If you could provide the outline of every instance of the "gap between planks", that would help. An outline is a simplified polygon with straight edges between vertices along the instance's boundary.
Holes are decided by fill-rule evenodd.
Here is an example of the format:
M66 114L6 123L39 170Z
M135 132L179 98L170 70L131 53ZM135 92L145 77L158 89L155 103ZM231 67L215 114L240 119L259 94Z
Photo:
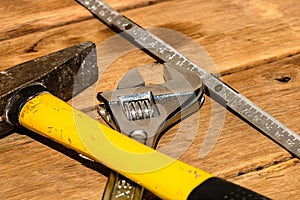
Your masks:
M38 27L31 29L26 30L26 29L21 32L16 31L16 29L9 30L4 37L0 37L0 41L4 41L24 36L29 34L42 32L56 28L78 23L92 19L96 18L90 13L86 10L86 14L80 15L76 18L72 19L72 17L70 21L63 21L60 23L50 25L42 27ZM141 0L137 1L133 1L129 3L125 2L127 4L125 4L121 2L113 2L112 5L118 12L123 12L141 8L161 3L170 1L174 1L172 0ZM78 8L76 9L85 9L84 7L74 0L74 2L78 4ZM107 4L111 6L111 3ZM79 7L81 6L82 8Z
M145 1L141 0L143 1L137 1L137 3L132 5L131 4L123 7L124 8L116 9L120 12L121 12L137 9L153 5L166 2L173 1L175 0L153 0Z
M292 57L299 55L300 55L300 49L295 49L294 51L286 52L280 55L276 55L268 58L266 59L255 60L255 61L248 63L244 65L241 65L231 69L220 72L220 76L223 77L237 73L238 73L245 70L253 69L262 65L264 65L274 63L287 58Z

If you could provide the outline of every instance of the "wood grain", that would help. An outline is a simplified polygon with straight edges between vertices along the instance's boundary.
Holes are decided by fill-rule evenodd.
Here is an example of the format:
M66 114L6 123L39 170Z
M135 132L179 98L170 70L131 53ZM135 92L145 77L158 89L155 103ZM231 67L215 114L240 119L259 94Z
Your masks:
M234 178L228 179L240 185L244 185L251 189L254 189L259 192L264 192L268 196L272 197L275 199L299 199L299 184L296 183L300 180L297 174L300 168L299 159L293 159L285 162L279 163L265 169L261 170L254 171ZM283 190L275 189L276 188L284 188ZM257 186L260 185L261 187Z
M221 73L228 73L260 64L299 53L299 31L298 4L297 0L292 0L287 2L275 1L266 5L261 1L251 1L247 3L243 1L220 1L214 2L190 1L187 0L183 1L169 1L137 9L122 13L146 27L159 27L172 29L183 33L192 38L207 50L219 68ZM102 24L98 20L93 19L64 26L41 32L30 34L25 35L11 40L6 40L0 43L2 47L1 52L2 61L0 68L6 68L34 57L43 55L79 42L89 40L99 44L113 34ZM273 7L277 8L276 15L264 16L261 12L268 12L268 7ZM79 13L83 12L90 16L85 10L72 1ZM256 10L258 5L262 5L260 13ZM44 20L47 22L56 23L56 20ZM64 16L60 18L69 18ZM5 62L8 60L12 62Z
M86 10L81 7L73 0L66 0L62 1L58 0L49 0L45 1L41 0L32 1L20 0L14 3L8 0L2 0L1 3L1 14L0 19L1 23L0 32L0 41L20 36L31 33L36 32L47 30L56 27L58 27L92 18L92 15ZM160 0L138 0L134 1L126 0L121 1L113 0L106 1L114 8L120 11L123 11L148 5L157 3Z
M270 113L296 132L300 132L300 119L298 115L300 111L300 60L299 51L300 33L299 6L297 0L284 1L254 0L247 1L235 0L209 1L175 0L171 1L159 0L118 1L108 0L111 6L121 11L125 15L142 25L148 27L157 27L154 31L194 60L212 72L222 74L222 79ZM181 160L195 166L259 192L274 199L299 199L300 177L297 172L299 168L299 161L260 133L232 114L214 105L210 99L206 97L206 101L200 112L193 115L180 124L175 126L164 136L159 144L159 149L167 154L176 156ZM103 63L110 59L109 55L122 47L122 43L116 43L103 49L101 45L115 34L111 31L73 0L38 0L34 1L18 0L13 4L7 0L2 0L0 4L1 15L0 20L0 46L1 70L42 55L88 40L95 42L98 46L98 55L102 74L96 91L113 90L122 75L132 67L147 65L147 67L140 68L147 81L153 84L162 81L161 68L151 66L154 60L138 50L126 53L106 68ZM15 133L0 139L0 199L100 199L104 188L108 169L103 166L86 161L71 151L33 134L20 130ZM72 100L77 102L76 105L94 117L98 117L96 112L88 105L95 105L95 92ZM214 148L204 157L199 156L200 149L209 146ZM171 29L182 33L191 38L193 43L185 37L158 28ZM199 55L202 46L208 52L216 65L207 59L205 52ZM212 116L220 116L220 123L212 122ZM210 122L214 125L212 131L208 132ZM225 111L224 126L221 122ZM212 107L218 112L213 114ZM218 131L218 124L221 131L219 136ZM203 143L208 136L208 143Z

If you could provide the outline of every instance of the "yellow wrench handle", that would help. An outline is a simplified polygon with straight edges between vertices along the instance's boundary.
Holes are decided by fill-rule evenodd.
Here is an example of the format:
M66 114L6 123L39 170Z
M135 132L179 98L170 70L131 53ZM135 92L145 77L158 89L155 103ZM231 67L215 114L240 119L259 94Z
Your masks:
M182 162L169 157L135 141L103 125L80 111L75 109L65 102L47 92L43 92L26 102L20 111L19 116L19 123L24 127L57 142L109 167L146 188L161 198L166 199L186 199L193 189L212 176L208 173L203 171Z

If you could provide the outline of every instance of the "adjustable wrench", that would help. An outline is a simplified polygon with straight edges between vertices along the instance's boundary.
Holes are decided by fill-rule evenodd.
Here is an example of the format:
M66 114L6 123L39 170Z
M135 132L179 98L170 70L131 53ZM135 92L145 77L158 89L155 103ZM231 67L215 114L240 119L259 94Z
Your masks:
M164 78L166 82L162 84L153 85L149 86L145 86L145 82L136 68L129 71L121 80L116 91L100 92L97 97L100 102L98 107L98 111L102 118L114 129L150 147L155 148L160 138L166 131L171 126L180 121L184 118L199 110L204 101L204 94L202 81L199 77L193 73L185 71L179 68L164 65ZM112 172L109 177L108 182L103 197L104 200L121 199L142 200L143 188L137 184L129 180L114 172Z

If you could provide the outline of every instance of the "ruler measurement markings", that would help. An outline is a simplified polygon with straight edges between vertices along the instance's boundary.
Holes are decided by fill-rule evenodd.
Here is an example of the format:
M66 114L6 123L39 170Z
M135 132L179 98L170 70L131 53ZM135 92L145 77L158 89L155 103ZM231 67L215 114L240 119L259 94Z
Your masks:
M239 94L235 98L233 101L228 103L228 106L252 124L274 140L290 152L294 154L299 158L300 156L300 142L299 135L290 130L283 124L264 111L260 108L255 105L249 100L245 97Z

